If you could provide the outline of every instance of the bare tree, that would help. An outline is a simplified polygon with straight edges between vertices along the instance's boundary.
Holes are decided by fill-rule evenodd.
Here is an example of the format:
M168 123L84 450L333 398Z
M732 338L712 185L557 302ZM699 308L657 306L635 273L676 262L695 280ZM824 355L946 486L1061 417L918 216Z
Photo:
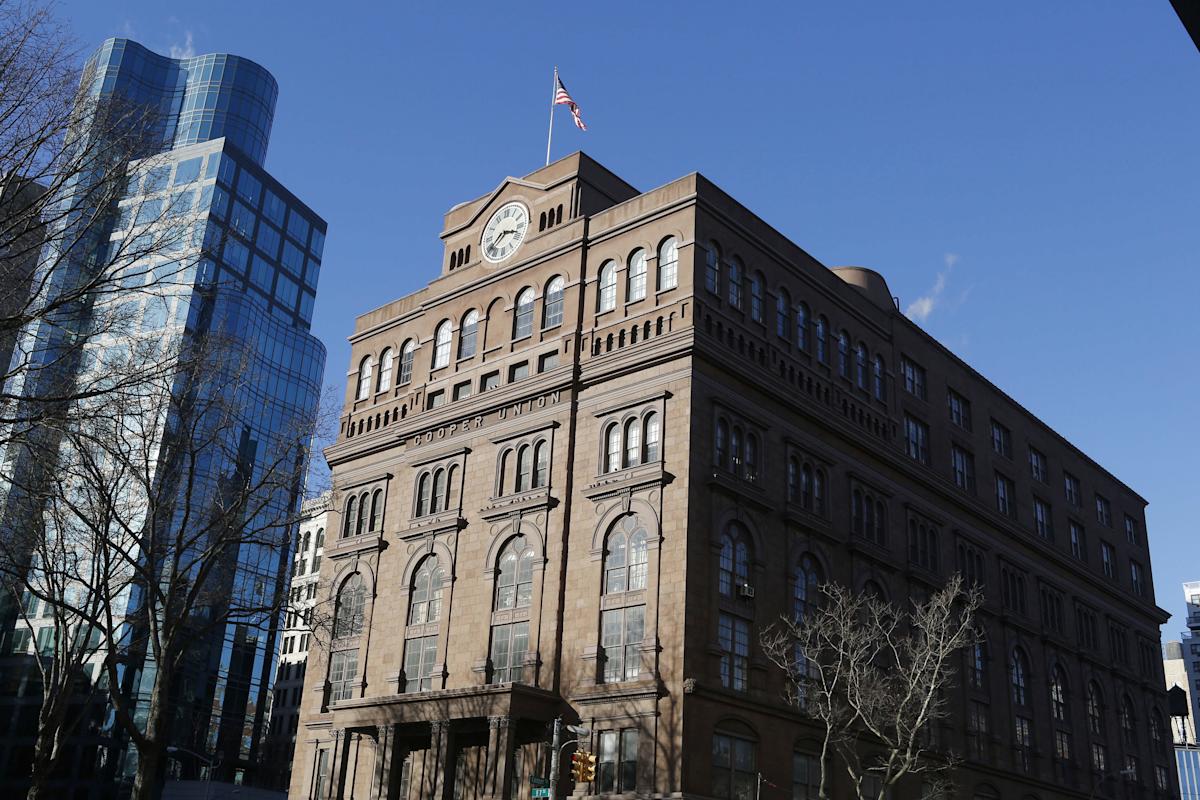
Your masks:
M934 742L938 723L947 717L946 692L953 681L956 657L979 639L973 620L983 598L975 588L967 588L957 574L927 600L907 610L897 608L876 597L855 592L834 583L820 587L824 602L801 618L784 617L765 630L760 638L765 655L786 672L789 688L788 699L823 728L818 797L831 798L834 773L843 771L858 800L881 800L901 780L923 780L926 798L948 797L954 759Z

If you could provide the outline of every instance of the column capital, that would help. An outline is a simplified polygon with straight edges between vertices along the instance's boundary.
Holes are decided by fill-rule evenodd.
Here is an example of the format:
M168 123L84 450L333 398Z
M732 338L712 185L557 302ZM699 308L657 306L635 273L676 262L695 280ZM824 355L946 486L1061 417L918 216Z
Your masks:
M511 726L513 721L509 715L493 715L488 717L489 727L494 729L499 728L506 728Z

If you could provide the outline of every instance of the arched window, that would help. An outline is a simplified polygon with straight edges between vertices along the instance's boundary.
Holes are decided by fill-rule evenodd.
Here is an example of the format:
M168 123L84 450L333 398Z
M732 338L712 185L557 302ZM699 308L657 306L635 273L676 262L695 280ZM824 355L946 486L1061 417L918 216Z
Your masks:
M597 301L597 312L607 312L616 308L616 274L615 265L611 260L602 265L599 273Z
M518 294L515 307L513 331L513 339L518 340L531 336L534 312L534 292L532 288L525 288Z
M531 488L533 477L533 448L529 445L523 445L518 449L517 458L517 470L515 492L522 492Z
M356 518L356 508L357 498L352 496L346 501L345 510L343 517L343 538L352 535L354 525Z
M507 543L499 556L494 610L529 607L532 595L532 580L533 550L522 535L514 538Z
M418 482L416 512L416 516L420 517L431 513L431 497L432 479L429 473L425 473L420 476Z
M747 480L753 481L757 480L759 457L757 437L752 433L748 433L746 437L745 454L745 462L744 473Z
M317 532L315 547L318 550L323 548L325 540L325 528L319 528Z
M1150 719L1150 730L1152 747L1156 756L1164 755L1169 753L1166 742L1165 733L1165 728L1162 716L1158 709L1152 709Z
M720 290L720 262L721 256L719 248L715 242L710 242L705 249L705 260L706 264L705 279L705 284L708 291L719 296Z
M750 275L749 283L750 293L750 314L753 321L762 323L763 319L763 280L760 273L755 272Z
M646 294L647 261L645 251L638 248L629 257L627 276L627 291L626 298L627 302L631 302L644 299Z
M802 301L796 309L796 343L798 348L803 351L807 351L809 347L809 337L808 333L809 317L809 311L808 306Z
M868 351L866 345L861 342L857 345L856 356L856 381L858 388L865 391L869 389L868 374Z
M394 352L391 348L387 348L383 352L380 358L380 371L376 389L381 392L389 390L392 384L394 357Z
M515 455L514 451L510 449L503 452L500 463L499 476L498 496L502 496L511 491L510 485L513 481Z
M415 625L438 621L440 617L444 579L444 572L436 555L429 555L420 564L414 575L410 599L409 625Z
M610 533L606 549L604 594L610 594L640 590L646 588L647 566L647 534L636 515L627 515L618 522Z
M715 438L715 446L714 451L716 464L721 467L728 468L728 430L727 425L724 419L720 418L716 421Z
M1136 745L1136 718L1132 701L1129 695L1124 695L1121 702L1120 709L1120 722L1123 742L1128 746L1132 746Z
M369 514L368 495L364 493L359 496L359 501L358 517L356 521L356 528L355 533L359 535L369 530Z
M744 533L735 526L731 526L722 536L719 563L718 587L720 594L730 597L734 596L738 588L749 584L750 557L749 548Z
M674 237L668 237L659 244L658 255L657 289L661 291L676 288L677 284L678 264L678 251L677 242Z
M544 328L552 328L561 324L563 317L564 289L565 285L564 279L560 276L555 276L547 285L544 298L542 324Z
M839 333L838 340L838 371L841 377L849 379L850 375L850 338L847 332L843 330Z
M790 299L786 290L781 287L776 299L776 332L778 337L783 338L789 338L791 331L790 308Z
M302 543L300 547L300 552L302 553L307 552L311 544L311 532L305 532L303 536Z
M1103 694L1097 682L1093 681L1088 684L1087 697L1087 709L1089 729L1090 733L1096 736L1102 736L1105 732Z
M373 356L369 355L360 360L358 384L356 399L360 400L368 398L371 392L372 380L374 365L374 361Z
M818 361L824 364L828 364L829 358L827 338L828 332L828 322L823 315L817 318L815 329L817 357Z
M1066 722L1069 718L1069 710L1067 681L1065 673L1061 666L1055 665L1052 671L1050 687L1050 696L1052 708L1052 716L1056 722Z
M444 573L436 555L429 555L420 564L414 575L411 587L408 626L415 626L435 623L440 619L444 581ZM404 664L405 692L416 692L434 689L435 672L434 665L437 655L438 634L418 627L405 639Z
M620 427L616 422L609 424L605 434L605 452L604 471L608 473L618 471L621 467L621 432Z
M383 502L383 491L380 489L376 489L371 496L371 506L369 527L369 531L373 532L382 530Z
M812 493L813 502L812 507L813 512L821 515L825 514L825 492L826 482L824 470L816 469L813 474Z
M806 509L811 510L813 502L813 486L814 478L812 469L809 464L805 463L801 470L801 506Z
M792 610L794 621L799 622L819 606L819 588L823 580L822 573L819 563L809 554L804 554L798 561L793 574L793 587Z
M759 777L756 755L757 744L748 733L741 733L739 724L737 732L714 731L712 753L711 795L720 800L748 800L757 796Z
M433 473L432 488L432 496L430 506L430 513L437 513L445 510L446 506L447 493L446 478L446 470L439 468Z
M886 390L885 377L886 371L885 366L885 362L882 356L876 355L874 362L874 395L877 400L882 401L886 401Z
M742 443L742 433L741 428L735 425L732 430L730 450L732 470L739 477L742 473L743 460Z
M435 330L435 345L431 368L436 369L448 366L450 358L451 336L451 324L449 320L444 320L439 324Z
M357 635L362 632L366 589L360 573L355 572L347 578L338 592L334 618L334 637L338 638Z
M462 319L459 336L458 357L462 359L473 357L477 349L479 312L472 308Z
M971 648L970 657L970 683L973 688L981 690L987 690L987 649L985 641L979 641Z
M545 440L537 442L534 448L534 466L532 488L541 488L548 485L548 444Z
M728 302L732 307L740 309L742 306L742 268L740 263L737 259L733 259L728 262L729 281L728 282Z
M624 450L623 467L628 468L638 465L641 453L641 428L639 419L629 419L625 424L624 433Z
M650 412L644 419L643 428L644 426L643 462L651 463L659 461L659 448L660 432L658 416L656 412Z
M852 533L859 535L863 535L865 528L864 498L862 491L856 488L852 492L852 502L851 529Z
M398 379L398 385L405 385L411 381L415 348L415 342L410 339L402 346L400 361L400 369Z
M1023 651L1019 648L1013 648L1010 665L1010 677L1012 700L1015 705L1022 706L1028 706L1028 694L1027 690L1028 680L1028 661Z
M789 457L787 465L787 496L789 502L799 502L799 491L800 469L798 460L794 457Z

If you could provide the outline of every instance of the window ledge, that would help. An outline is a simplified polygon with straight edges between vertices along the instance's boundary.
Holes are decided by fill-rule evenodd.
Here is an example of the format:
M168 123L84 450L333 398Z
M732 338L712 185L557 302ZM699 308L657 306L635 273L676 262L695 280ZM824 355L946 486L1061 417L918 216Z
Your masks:
M338 540L331 544L327 542L324 554L326 558L337 560L359 553L370 550L383 549L383 536L380 532L357 535Z
M455 530L461 530L466 527L467 521L455 511L450 511L418 518L411 521L408 528L398 532L399 538L403 540L417 539L433 533Z
M558 501L550 495L549 486L492 499L479 512L485 521L494 522L511 515L537 509L544 509L548 510L556 506Z
M597 477L589 484L583 487L582 493L587 498L597 500L654 486L663 486L672 482L674 476L665 471L662 460L603 474Z

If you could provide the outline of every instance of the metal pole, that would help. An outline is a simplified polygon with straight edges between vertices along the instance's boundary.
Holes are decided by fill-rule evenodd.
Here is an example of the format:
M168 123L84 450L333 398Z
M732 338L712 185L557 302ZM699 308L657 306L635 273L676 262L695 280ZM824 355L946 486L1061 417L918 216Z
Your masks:
M557 94L558 77L557 76L557 66L554 67L554 78L552 88L552 92L550 108L549 127L545 164L548 166L550 162L552 133L553 127L555 99Z
M552 742L552 749L549 780L550 796L553 800L557 800L558 796L557 789L560 769L559 764L560 743L562 727L562 721L561 717L556 717L554 724Z
M755 796L756 800L760 800L761 796L761 786L763 781L761 771L756 774L757 779L756 784L756 792Z

